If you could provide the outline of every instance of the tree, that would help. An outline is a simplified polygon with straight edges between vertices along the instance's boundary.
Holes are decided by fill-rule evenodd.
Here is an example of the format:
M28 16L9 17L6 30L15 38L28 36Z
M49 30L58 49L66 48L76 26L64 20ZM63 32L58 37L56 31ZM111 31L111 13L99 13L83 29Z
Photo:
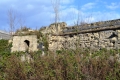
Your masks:
M58 34L58 28L59 16L59 10L60 4L60 0L51 0L52 5L54 10L55 16L55 25L57 36ZM58 41L56 46L57 48L58 50ZM54 54L54 59L56 56L56 54ZM59 40L59 39L58 38L58 40Z
M55 22L56 32L59 32L58 31L58 27L57 23L59 22L59 12L60 4L60 0L51 0L52 5L54 10L55 16ZM57 34L58 34L59 33L57 33Z
M19 28L19 27L22 28L24 26L24 23L25 21L22 19L21 15L20 15L15 11L13 9L10 9L8 10L8 23L10 28L10 34L13 35L14 32L15 32L15 30L17 30L17 28ZM17 27L18 26L18 27Z
M26 26L24 25L25 23L25 19L24 21L21 15L19 15L18 23L21 29L22 29Z
M11 35L12 35L15 29L16 23L17 25L16 20L16 16L17 18L15 11L14 11L11 9L9 9L8 12L8 21L10 29L10 31Z

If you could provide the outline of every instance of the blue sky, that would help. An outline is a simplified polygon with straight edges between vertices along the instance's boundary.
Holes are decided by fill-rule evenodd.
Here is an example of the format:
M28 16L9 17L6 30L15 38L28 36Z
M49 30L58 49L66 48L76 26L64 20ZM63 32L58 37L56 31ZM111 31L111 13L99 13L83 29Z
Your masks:
M119 19L120 17L120 1L118 0L61 0L59 15L59 21L63 21L67 23L69 25L74 25L76 22L79 14L79 21L89 22L93 22L106 20ZM36 29L36 28L38 29L43 26L49 26L49 24L54 22L54 13L53 8L51 2L51 0L0 0L0 30L4 30L9 31L8 16L7 17L8 10L12 9L12 10L16 12L17 16L16 18L21 18L22 21L24 26L31 27L29 28ZM16 28L17 30L20 26L18 23L16 26Z

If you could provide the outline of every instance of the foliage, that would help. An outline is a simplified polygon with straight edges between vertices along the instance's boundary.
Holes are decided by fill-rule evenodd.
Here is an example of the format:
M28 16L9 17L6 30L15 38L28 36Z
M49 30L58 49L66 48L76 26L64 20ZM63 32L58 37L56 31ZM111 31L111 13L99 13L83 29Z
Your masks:
M48 43L47 37L43 36L42 39L43 43L45 47L45 51L48 51L49 44Z
M39 33L39 40L38 44L40 41L43 42L43 43L44 48L45 46L44 51L48 51L49 44L48 41L48 35L46 34L42 34L40 30L39 31L38 35Z
M11 48L12 44L10 44L12 43L8 44L8 40L2 40L4 39L0 40L0 56L4 55L5 56L11 55L10 54Z
M6 49L8 45L8 40L2 40L4 39L0 40L0 52Z
M49 51L50 52L46 55L44 56L40 55L43 53L41 51L28 53L30 54L33 61L29 62L27 61L23 62L19 59L21 59L21 57L20 53L23 55L27 54L23 52L19 52L12 53L8 56L0 57L0 80L89 80L119 80L120 76L120 64L118 59L116 56L120 51L120 50L108 50L104 49L97 51L92 52L90 53L87 49L83 51L65 50L61 50L56 51L57 55L58 56L54 57L54 53ZM114 54L114 55L112 54L113 52ZM111 57L112 55L113 59Z
M25 31L27 31L31 29L25 26L23 27L22 28L17 30L16 32Z

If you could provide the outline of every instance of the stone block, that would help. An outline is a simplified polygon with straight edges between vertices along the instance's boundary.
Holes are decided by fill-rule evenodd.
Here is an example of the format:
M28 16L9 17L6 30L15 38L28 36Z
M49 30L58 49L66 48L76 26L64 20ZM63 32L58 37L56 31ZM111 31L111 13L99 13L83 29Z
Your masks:
M37 36L35 35L29 35L27 36L14 36L13 39L13 45L12 43L13 47L11 48L12 50L12 52L17 51L26 51L27 48L31 50L32 51L37 51L38 50L37 47ZM25 42L26 41L28 42Z

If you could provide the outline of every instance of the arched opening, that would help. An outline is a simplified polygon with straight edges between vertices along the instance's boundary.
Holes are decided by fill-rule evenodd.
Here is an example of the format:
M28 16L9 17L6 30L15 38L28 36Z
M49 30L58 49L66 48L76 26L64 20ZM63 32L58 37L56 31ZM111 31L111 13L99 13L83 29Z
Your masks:
M26 43L29 48L30 42L29 40L28 40L23 41Z

